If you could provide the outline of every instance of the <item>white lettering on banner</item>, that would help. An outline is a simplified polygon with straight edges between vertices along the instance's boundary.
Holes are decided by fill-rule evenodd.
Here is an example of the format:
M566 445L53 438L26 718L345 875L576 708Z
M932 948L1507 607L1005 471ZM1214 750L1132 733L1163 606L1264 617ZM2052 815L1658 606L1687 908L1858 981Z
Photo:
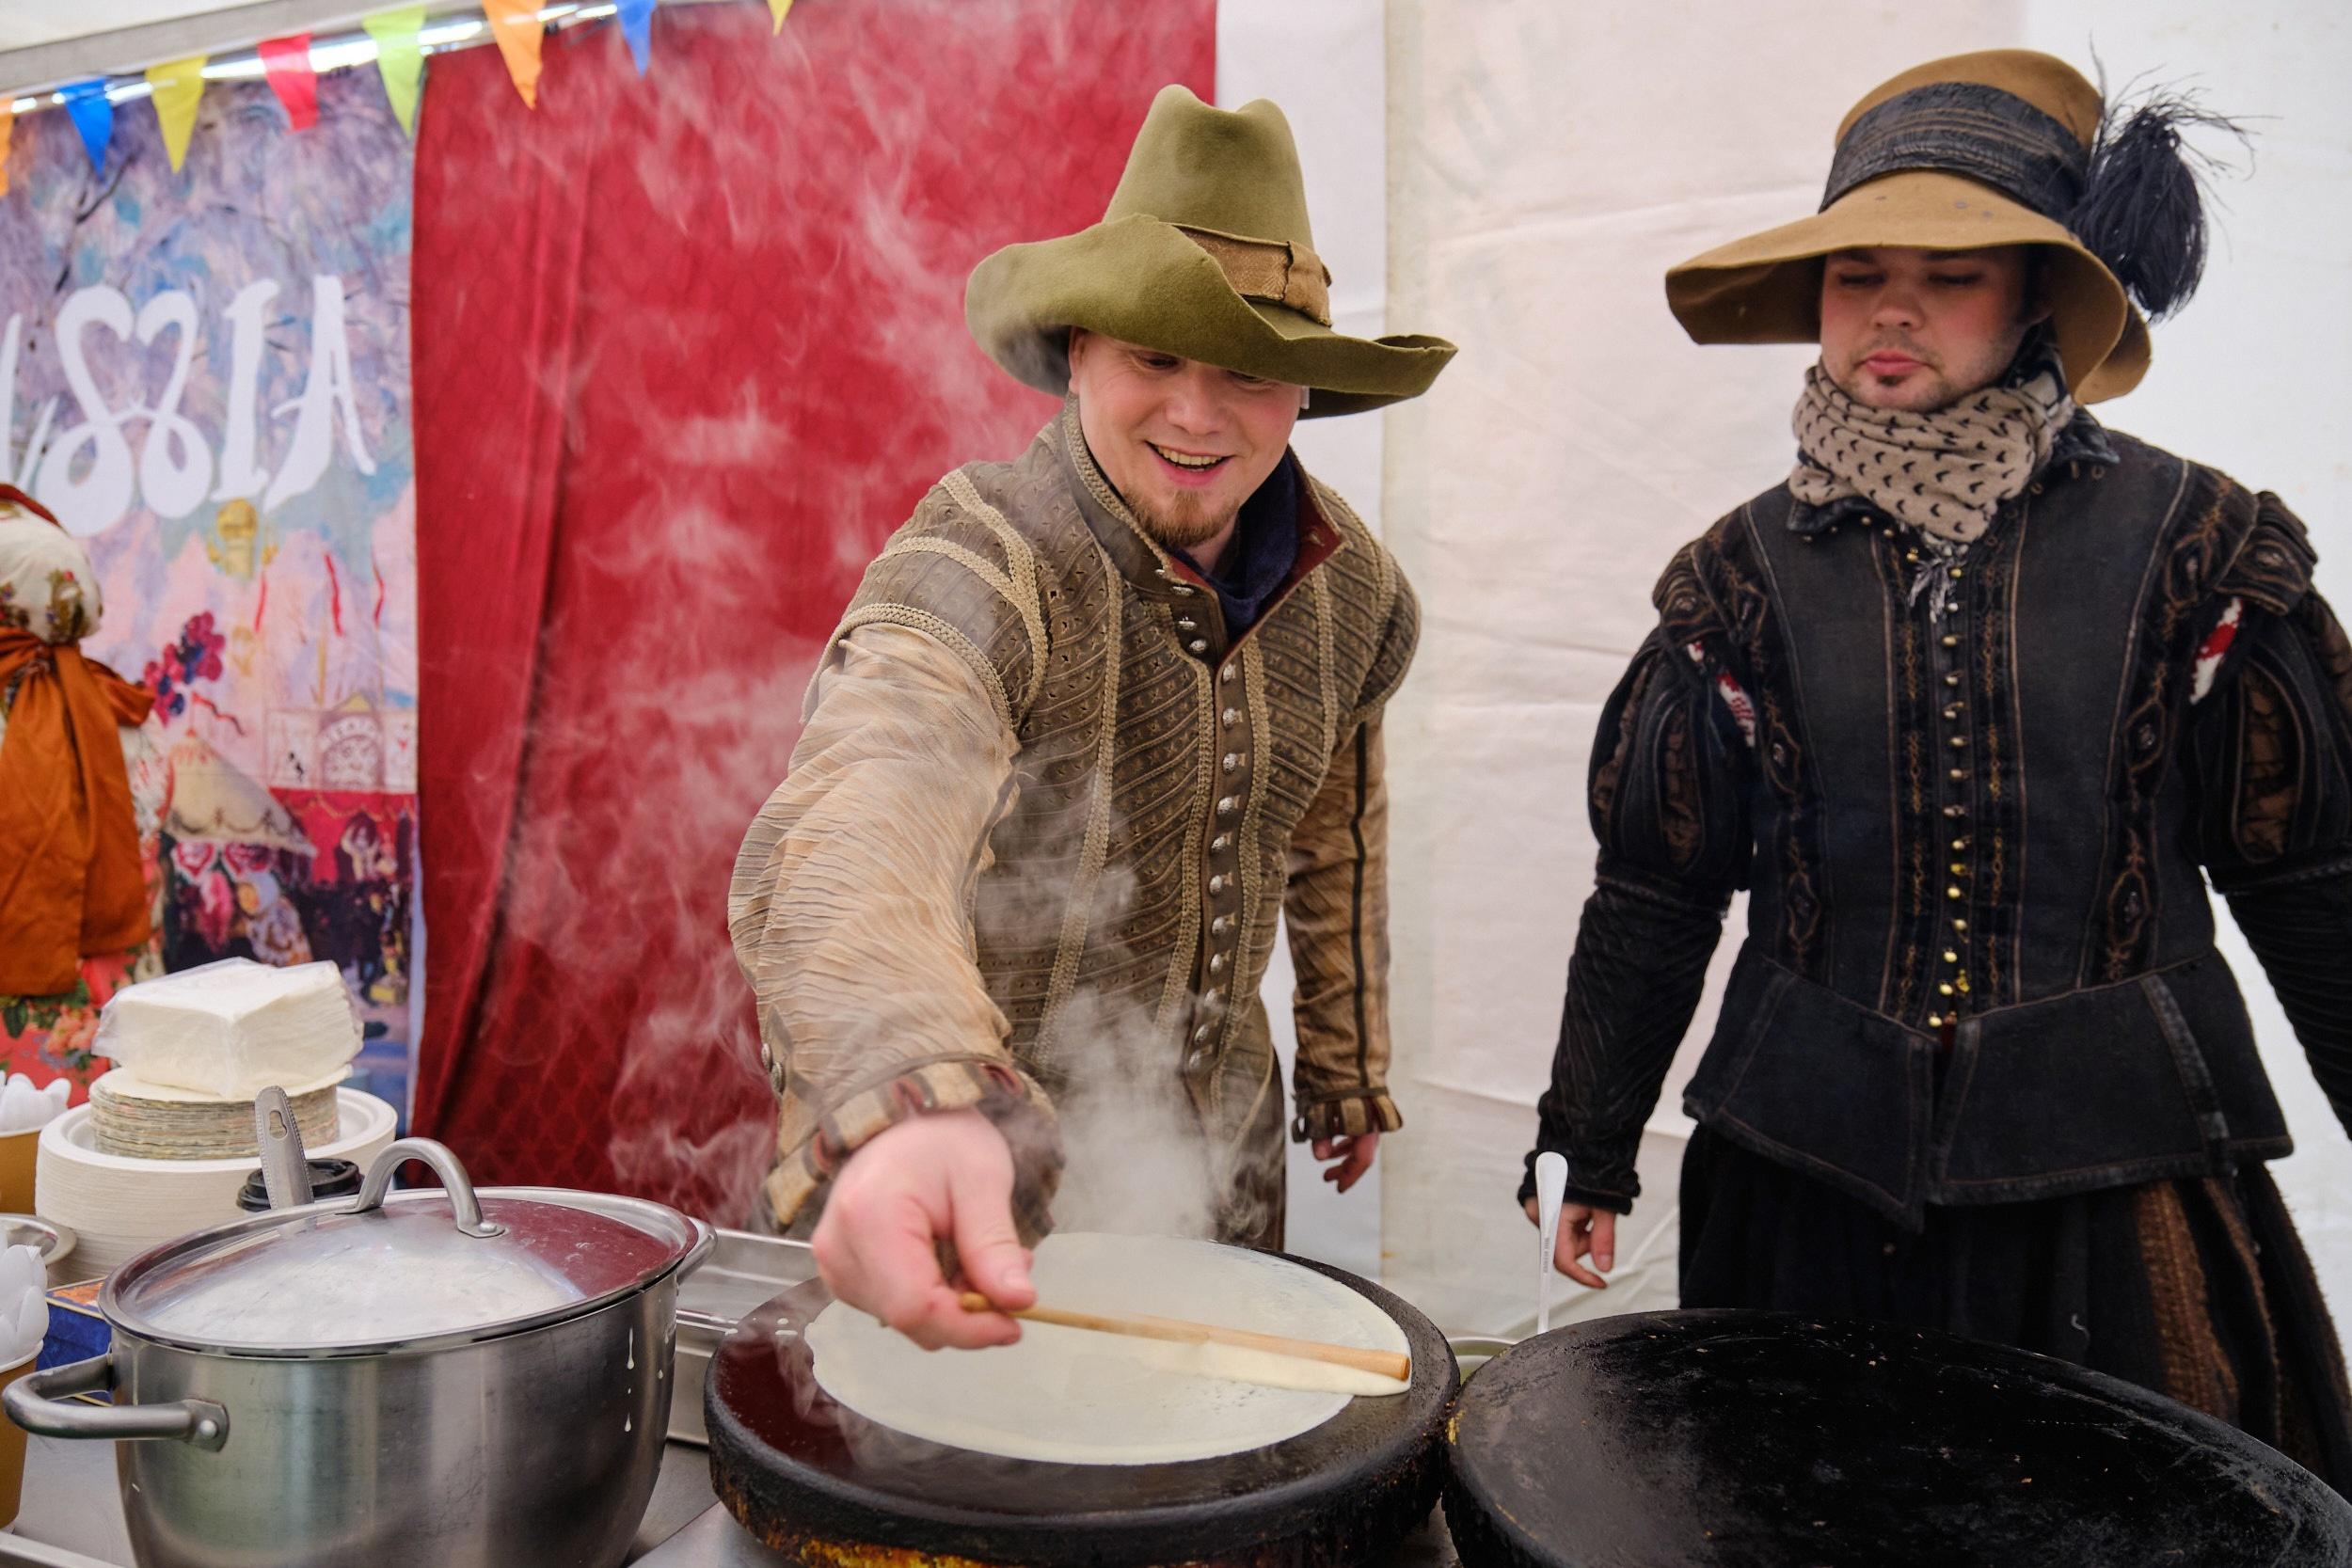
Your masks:
M178 411L195 351L199 317L193 298L184 292L169 291L155 295L139 313L135 333L141 343L151 343L163 331L176 331L176 357L141 452L139 483L148 503L159 516L172 520L185 515L201 503L212 480L213 454L201 430Z
M200 349L198 302L185 291L160 292L135 313L122 292L102 284L69 294L56 320L59 369L82 420L52 435L60 401L53 397L40 407L20 461L10 451L24 320L12 315L0 338L0 468L52 508L72 534L87 537L112 528L140 500L167 520L187 516L206 500L261 497L264 512L313 489L331 466L338 420L348 460L364 476L376 471L358 420L342 278L326 273L312 277L310 365L302 393L270 411L271 421L294 416L283 464L273 480L261 460L260 390L269 308L280 286L262 279L240 290L222 314L230 336L230 374L218 454L205 428L180 410ZM93 356L152 343L172 335L172 366L154 403L109 406L92 371ZM125 427L144 425L135 458Z
M132 455L120 423L136 409L110 410L95 382L84 353L89 327L103 327L119 341L130 339L135 321L129 300L117 289L102 285L82 289L70 295L58 315L56 331L62 374L88 422L63 432L41 464L33 493L54 512L71 533L87 536L110 526L126 513L135 494ZM86 451L89 455L78 481L72 472Z
M294 430L286 463L270 487L262 510L272 511L288 498L307 492L322 478L328 467L333 411L341 411L347 450L354 466L363 474L373 474L375 467L361 439L344 319L344 294L340 277L321 274L313 278L313 316L310 374L300 400L274 410L278 415L298 408Z
M259 462L257 409L260 362L266 319L264 313L280 289L276 279L262 279L246 285L233 299L226 313L231 335L232 359L219 485L213 499L250 499L261 495L269 477Z

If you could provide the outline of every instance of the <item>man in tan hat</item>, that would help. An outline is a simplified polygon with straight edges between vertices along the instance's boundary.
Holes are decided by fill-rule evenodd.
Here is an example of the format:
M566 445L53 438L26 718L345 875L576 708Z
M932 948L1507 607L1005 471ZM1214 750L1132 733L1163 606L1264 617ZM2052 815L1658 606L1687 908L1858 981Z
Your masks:
M2341 1116L2352 1107L2352 1019L2341 973L2352 927L2352 647L2312 585L2312 549L2281 501L2102 426L2081 405L2130 390L2150 360L2145 321L2188 296L2204 252L2198 190L2177 134L2207 117L2174 98L2113 115L2077 71L2046 55L2006 50L1931 62L1882 85L1846 118L1819 214L1708 253L1668 274L1668 303L1699 342L1819 342L1795 415L1796 467L1675 557L1655 593L1661 622L1603 712L1588 789L1600 870L1580 927L1537 1148L1565 1154L1571 1177L1556 1263L1586 1285L1605 1285L1644 1124L1696 1003L1731 892L1750 889L1749 934L1686 1105L1698 1123L1681 1174L1682 1303L1871 1316L2020 1345L2139 1382L2244 1427L2343 1485L2352 1482L2343 1358L2309 1264L2264 1163L2291 1148L2236 987L2214 942L2204 876L2227 895Z
M1041 1232L1063 1157L1057 1101L1089 1151L1073 1180L1134 1185L1167 1227L1198 1194L1206 1226L1227 1240L1279 1243L1284 1099L1259 987L1285 913L1298 982L1295 1137L1311 1140L1343 1192L1401 1121L1387 1090L1385 822L1379 716L1414 651L1418 610L1393 562L1339 498L1305 473L1286 444L1296 419L1373 408L1426 390L1454 350L1432 337L1356 340L1334 331L1288 123L1270 102L1221 112L1171 86L1154 103L1103 222L1073 236L998 251L973 273L966 313L979 343L1013 376L1069 400L1021 458L949 473L870 566L813 682L789 772L746 835L730 895L734 947L757 997L764 1053L783 1103L779 1164L766 1193L787 1224L830 1182L814 1244L834 1291L930 1345L1002 1343L1018 1332L1009 1317L963 1312L940 1260L946 1244L971 1284L1006 1308L1030 1303L1022 1242Z

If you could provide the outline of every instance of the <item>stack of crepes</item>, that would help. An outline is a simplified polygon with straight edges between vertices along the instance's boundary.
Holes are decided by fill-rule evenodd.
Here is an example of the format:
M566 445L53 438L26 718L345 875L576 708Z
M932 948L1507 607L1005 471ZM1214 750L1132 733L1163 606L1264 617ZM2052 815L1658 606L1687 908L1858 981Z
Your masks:
M35 1195L38 1215L78 1235L72 1269L83 1277L102 1276L158 1243L240 1216L237 1194L256 1167L255 1098L272 1085L290 1093L307 1154L317 1159L350 1159L366 1166L393 1138L398 1115L389 1103L341 1085L360 1044L360 1028L336 966L320 962L280 970L232 959L140 984L117 993L101 1016L94 1049L121 1065L91 1085L91 1101L49 1122L40 1133Z
M127 988L106 1004L93 1048L119 1065L90 1086L94 1140L101 1152L146 1159L199 1160L257 1156L254 1101L262 1089L275 1085L288 1093L305 1145L315 1149L334 1140L338 1125L336 1085L347 1077L362 1035L337 966L321 961L280 969L241 958L214 963Z

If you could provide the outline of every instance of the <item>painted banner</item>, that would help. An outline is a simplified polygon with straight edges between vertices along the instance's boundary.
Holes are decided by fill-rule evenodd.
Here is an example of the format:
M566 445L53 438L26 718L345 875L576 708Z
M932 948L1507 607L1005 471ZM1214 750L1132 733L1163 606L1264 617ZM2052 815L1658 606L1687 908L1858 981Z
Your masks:
M128 979L237 955L278 964L330 958L342 968L366 1031L358 1085L405 1106L413 1038L417 680L413 463L409 406L410 146L373 70L321 77L316 124L298 133L267 86L210 86L183 169L174 172L151 108L125 103L99 169L63 113L19 119L9 194L0 200L0 469L51 509L90 553L103 594L103 623L83 650L156 692L156 713L127 743L159 918L145 952L85 960L83 985L59 998L0 997L0 1053L13 1068L87 1081L95 1007Z

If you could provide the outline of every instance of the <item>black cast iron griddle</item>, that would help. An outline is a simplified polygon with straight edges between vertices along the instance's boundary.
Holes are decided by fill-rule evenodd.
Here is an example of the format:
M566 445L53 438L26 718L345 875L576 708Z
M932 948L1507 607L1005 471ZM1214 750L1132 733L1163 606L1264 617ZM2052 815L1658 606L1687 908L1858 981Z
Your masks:
M2337 1565L2352 1561L2352 1507L2317 1479L2263 1443L2155 1393L2059 1361L1935 1332L1743 1309L1650 1312L1589 1321L1523 1342L1482 1368L1466 1388L1447 1433L1446 1520L1467 1567L1737 1564L2113 1568Z
M1208 1460L1140 1465L1074 1465L1003 1458L932 1443L882 1427L832 1400L817 1384L803 1330L833 1299L819 1280L800 1285L743 1318L713 1356L705 1390L714 1491L743 1528L791 1562L827 1565L878 1560L899 1565L1123 1568L1230 1563L1269 1568L1360 1562L1407 1535L1429 1513L1438 1490L1438 1427L1460 1385L1446 1339L1425 1317L1395 1296L1333 1267L1294 1259L1359 1291L1390 1314L1406 1333L1414 1371L1409 1390L1392 1398L1358 1398L1323 1425L1266 1449Z

